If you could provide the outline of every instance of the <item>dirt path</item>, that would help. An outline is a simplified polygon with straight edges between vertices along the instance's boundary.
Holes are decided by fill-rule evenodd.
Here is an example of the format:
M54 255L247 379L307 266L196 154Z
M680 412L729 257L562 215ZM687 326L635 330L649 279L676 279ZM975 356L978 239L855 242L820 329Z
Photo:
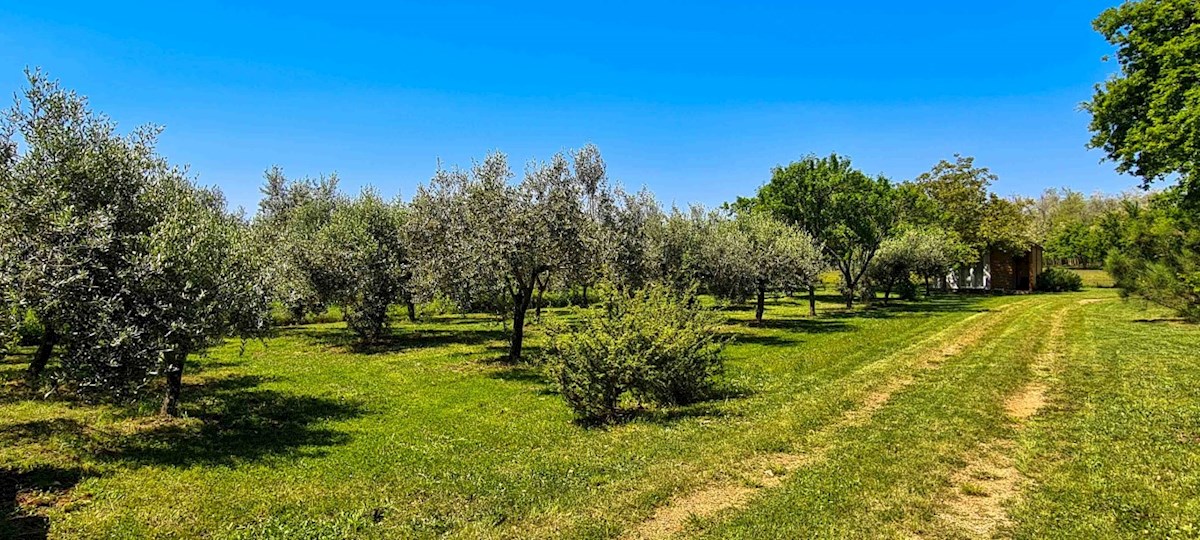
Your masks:
M815 433L813 440L823 442L805 452L768 454L749 461L737 479L713 483L674 498L656 510L651 517L632 528L623 538L643 540L669 538L683 531L691 519L709 517L727 509L743 507L762 490L778 487L789 473L824 460L838 433L848 428L864 424L896 394L915 382L917 373L941 366L946 360L962 353L979 342L1006 319L1005 313L1017 306L1030 303L1032 299L1026 299L973 315L954 325L896 353L894 357L914 359L906 374L886 381L867 393L858 406L847 411L837 420Z
M953 490L937 518L959 532L973 538L989 538L1010 524L1006 508L1017 498L1028 483L1028 479L1016 468L1013 457L1016 450L1016 442L1010 439L1001 439L984 445L968 458L967 465L951 476ZM1005 400L1004 408L1007 415L1021 429L1027 420L1044 408L1047 402L1048 383L1059 369L1064 339L1064 322L1070 307L1062 307L1054 314L1041 351L1032 364L1034 379Z

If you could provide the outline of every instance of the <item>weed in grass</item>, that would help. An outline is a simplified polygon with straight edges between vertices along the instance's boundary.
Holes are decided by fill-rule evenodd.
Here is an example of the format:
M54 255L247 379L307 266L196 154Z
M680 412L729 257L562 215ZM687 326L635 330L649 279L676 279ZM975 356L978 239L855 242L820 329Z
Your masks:
M984 486L975 483L967 482L960 485L960 491L965 495L973 497L986 497L990 495Z

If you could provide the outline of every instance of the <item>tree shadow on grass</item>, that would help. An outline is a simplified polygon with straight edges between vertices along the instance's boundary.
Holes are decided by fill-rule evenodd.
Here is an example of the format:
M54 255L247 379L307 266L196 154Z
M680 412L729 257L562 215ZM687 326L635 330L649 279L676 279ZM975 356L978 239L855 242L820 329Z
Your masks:
M512 364L497 370L488 372L486 376L491 379L500 380L528 386L539 395L548 396L559 396L555 381L547 374L545 370L537 366L529 364Z
M667 407L644 408L627 411L623 416L620 423L648 423L660 426L671 426L690 419L717 420L738 417L742 415L730 411L720 406L719 400L710 399L686 405Z
M802 318L782 317L776 318L766 317L761 323L757 322L752 323L749 327L759 329L775 329L810 334L821 334L848 331L854 329L841 318L811 317Z
M1132 320L1132 322L1139 324L1159 324L1182 325L1200 325L1200 323L1195 322L1182 317L1162 317L1160 318L1141 318Z
M50 526L49 518L39 514L35 511L20 504L23 495L38 494L43 501L53 501L70 491L85 475L83 470L75 468L65 468L46 466L40 466L23 470L5 467L0 467L0 537L16 539L42 539L47 538Z
M70 499L71 490L85 477L96 476L95 472L76 467L63 467L41 464L30 467L12 466L0 466L0 538L29 539L46 539L50 525L49 519L40 512L41 507L56 506ZM49 446L76 448L86 439L87 431L85 426L72 419L55 418L22 422L0 426L0 446L16 446L31 442L36 442ZM31 448L29 452L39 452L40 448Z
M728 340L728 345L757 345L769 347L791 347L800 345L805 341L796 337L789 335L764 335L744 333L729 332L721 335Z
M125 420L101 426L87 426L73 419L55 418L0 426L0 444L11 445L27 444L52 445L78 453L80 459L96 459L102 462L148 465L235 464L281 456L288 457L321 455L326 447L348 443L350 435L320 424L356 418L366 413L361 403L322 397L297 395L259 388L265 379L253 376L233 376L186 385L183 390L182 419L170 419L136 414L140 410L146 410L148 403L132 404Z
M370 355L396 353L411 350L440 347L457 344L478 344L505 339L507 335L503 329L465 329L455 331L432 329L391 328L384 338L375 342L364 343L352 332L343 328L326 328L298 327L281 331L280 336L299 336L323 346L332 347L356 354Z
M221 464L228 465L280 456L293 457L323 455L325 447L348 443L349 434L319 425L325 422L345 420L361 416L366 412L360 403L322 397L291 394L259 388L265 379L254 376L233 376L185 386L183 411L186 421L162 421L154 419L128 433L105 434L96 452L100 460L162 465Z

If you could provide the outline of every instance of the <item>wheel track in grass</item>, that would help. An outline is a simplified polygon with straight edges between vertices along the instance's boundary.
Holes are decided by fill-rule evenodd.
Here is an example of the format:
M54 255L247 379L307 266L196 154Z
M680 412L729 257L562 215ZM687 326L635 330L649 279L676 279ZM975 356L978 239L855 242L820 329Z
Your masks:
M1037 305L1037 297L1031 297L972 315L891 355L890 360L903 364L900 375L884 380L857 400L859 404L843 413L836 420L811 434L809 439L816 443L804 452L782 452L764 455L750 460L740 470L741 478L710 483L675 497L656 509L650 518L633 526L623 537L629 539L650 539L669 538L683 531L690 520L712 516L724 510L743 507L762 491L778 487L790 473L824 460L840 432L848 428L863 425L895 395L916 382L919 373L940 367L945 361L981 343L997 326L1018 316L1031 305ZM881 369L880 362L873 362L863 369Z
M1028 486L1030 480L1017 469L1013 455L1017 450L1015 438L1004 438L984 443L968 457L966 465L951 475L952 491L940 509L936 519L960 534L973 538L990 538L1011 524L1006 510ZM1061 367L1065 334L1064 323L1072 307L1068 305L1057 309L1053 316L1042 347L1031 366L1033 378L1021 388L1007 397L1003 405L1006 415L1019 432L1029 419L1045 407L1050 384ZM1082 300L1073 304L1084 305L1091 302Z

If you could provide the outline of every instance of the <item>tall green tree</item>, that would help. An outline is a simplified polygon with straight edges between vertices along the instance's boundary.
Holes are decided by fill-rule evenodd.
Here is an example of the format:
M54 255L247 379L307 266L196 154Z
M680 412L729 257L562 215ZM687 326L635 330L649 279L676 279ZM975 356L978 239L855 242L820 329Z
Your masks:
M1092 147L1102 149L1121 172L1137 175L1145 186L1178 174L1190 204L1197 204L1200 199L1200 94L1200 5L1194 0L1138 0L1125 2L1100 14L1092 25L1115 48L1119 71L1097 86L1091 101L1083 105L1091 114Z
M1178 186L1154 198L1144 211L1129 204L1132 211L1124 224L1122 238L1106 264L1125 294L1135 294L1172 308L1193 319L1200 317L1200 277L1196 243L1197 217L1200 213L1200 5L1191 0L1136 0L1105 11L1094 21L1094 28L1115 46L1119 72L1097 85L1092 100L1084 105L1091 114L1092 147L1102 149L1119 171L1140 177L1143 189L1165 179L1178 178Z
M111 363L148 356L152 374L157 371L165 376L165 391L160 412L170 417L178 414L186 359L191 353L201 352L229 337L249 338L265 336L269 327L270 285L264 272L265 260L243 216L227 213L225 199L218 190L197 188L184 176L171 176L154 185L146 205L154 209L156 221L143 235L144 251L136 256L132 274L124 286L134 294L124 305L128 312L106 313L110 318L102 328L116 331L92 350L90 358L68 357L63 360L70 373L89 373L104 376ZM102 354L114 342L120 342L129 329L138 329L144 340L137 350L124 350L122 358ZM137 381L139 374L134 372L121 375Z
M986 249L987 239L983 238L980 226L989 211L989 186L998 178L988 168L975 166L973 157L956 155L953 162L942 160L929 171L923 173L911 182L913 188L931 204L921 206L924 216L918 216L915 221L935 224L957 234L959 238L969 246L978 250Z
M823 247L826 258L840 272L846 307L851 307L870 263L882 243L890 234L898 222L898 196L886 177L872 177L852 167L848 158L832 154L825 158L809 156L785 166L776 167L769 182L761 187L755 198L740 200L735 206L742 208L750 207L762 210L799 227Z

